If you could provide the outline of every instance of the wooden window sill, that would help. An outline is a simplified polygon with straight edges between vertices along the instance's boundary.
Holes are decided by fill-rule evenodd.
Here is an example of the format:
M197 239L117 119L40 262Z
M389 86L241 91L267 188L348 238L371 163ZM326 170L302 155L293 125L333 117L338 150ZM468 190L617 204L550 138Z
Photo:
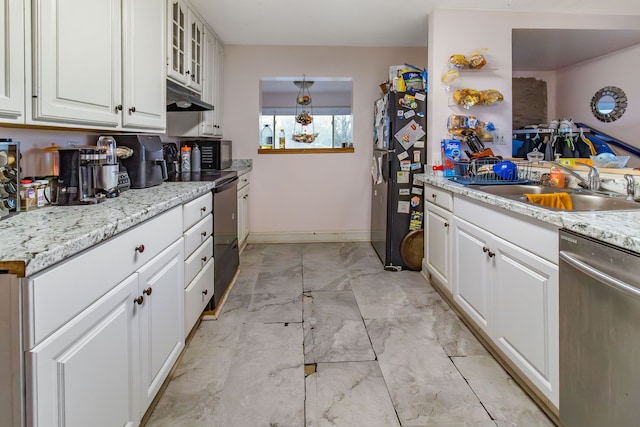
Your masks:
M348 147L346 148L299 148L277 149L266 149L258 148L258 154L315 154L338 153L354 153L354 147Z

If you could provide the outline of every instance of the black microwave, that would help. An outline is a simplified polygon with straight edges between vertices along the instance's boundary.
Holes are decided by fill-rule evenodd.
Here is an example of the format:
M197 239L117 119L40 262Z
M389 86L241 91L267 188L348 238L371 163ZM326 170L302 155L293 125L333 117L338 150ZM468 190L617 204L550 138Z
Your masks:
M222 170L231 167L232 163L232 140L189 140L183 142L183 145L187 145L191 147L195 144L197 144L201 152L201 170Z

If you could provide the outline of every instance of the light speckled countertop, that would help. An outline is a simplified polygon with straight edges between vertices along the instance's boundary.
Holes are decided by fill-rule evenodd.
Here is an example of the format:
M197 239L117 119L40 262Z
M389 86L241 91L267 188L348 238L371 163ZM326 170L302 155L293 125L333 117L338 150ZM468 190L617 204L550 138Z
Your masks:
M29 276L143 222L174 207L196 198L210 191L213 187L213 182L177 182L164 184L149 188L124 191L120 196L95 205L61 206L49 206L18 214L0 221L0 269L23 276Z
M571 212L554 211L530 204L504 198L473 189L473 186L464 186L442 177L429 174L417 174L416 177L418 181L432 185L494 206L503 209L568 229L629 250L640 253L640 202L637 210L611 211Z
M19 214L0 221L0 271L16 274L20 277L29 276L112 237L176 206L181 205L206 193L213 188L213 182L166 182L161 185L149 188L124 191L119 197L94 205L62 206L50 206ZM236 171L240 175L250 172L252 168L252 160L234 159L231 168L226 169Z

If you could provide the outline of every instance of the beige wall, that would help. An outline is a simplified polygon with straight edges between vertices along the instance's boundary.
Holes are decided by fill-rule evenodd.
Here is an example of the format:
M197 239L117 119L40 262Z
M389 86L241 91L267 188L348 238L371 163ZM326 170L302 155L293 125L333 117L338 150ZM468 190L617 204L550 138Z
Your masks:
M372 151L373 102L381 95L378 85L387 79L389 65L409 63L422 67L426 65L427 53L425 48L390 48L226 46L225 71L225 112L224 137L233 140L234 157L252 159L250 225L253 240L369 239L371 185L370 170ZM304 75L322 77L349 77L353 79L354 153L338 154L307 154L257 155L259 131L260 79L264 77L293 77Z

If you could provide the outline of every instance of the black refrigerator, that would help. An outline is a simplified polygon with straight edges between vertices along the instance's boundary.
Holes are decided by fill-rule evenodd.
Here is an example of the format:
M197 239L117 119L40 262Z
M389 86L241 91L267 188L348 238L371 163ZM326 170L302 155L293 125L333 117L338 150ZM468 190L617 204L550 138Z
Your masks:
M372 178L371 241L386 270L399 270L408 268L407 262L403 258L403 240L405 245L414 234L422 232L424 218L423 185L414 181L415 174L422 173L426 160L425 155L426 127L426 92L389 92L374 103L374 142L371 170Z

